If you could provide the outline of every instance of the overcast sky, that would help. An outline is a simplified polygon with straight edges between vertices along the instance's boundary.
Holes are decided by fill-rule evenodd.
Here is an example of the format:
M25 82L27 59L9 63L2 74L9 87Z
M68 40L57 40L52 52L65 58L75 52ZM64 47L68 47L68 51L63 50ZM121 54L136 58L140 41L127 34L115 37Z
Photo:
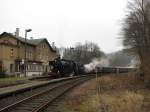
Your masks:
M121 43L119 39L119 34L121 30L121 21L123 17L124 19L127 0L0 0L0 5L1 3L0 10L0 33L4 32L15 32L15 28L20 28L20 35L24 37L24 30L27 28L31 28L33 31L29 33L28 37L41 38L47 38L50 43L53 42L59 47L63 46L66 47L74 46L77 41L83 43L86 41L91 41L97 43L103 51L107 53L116 51L122 48Z

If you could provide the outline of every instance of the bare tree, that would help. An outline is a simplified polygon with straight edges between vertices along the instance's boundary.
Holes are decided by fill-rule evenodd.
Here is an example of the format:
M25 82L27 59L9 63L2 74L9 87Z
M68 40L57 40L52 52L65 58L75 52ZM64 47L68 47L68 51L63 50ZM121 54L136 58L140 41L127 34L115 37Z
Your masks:
M100 49L98 45L92 42L85 42L85 44L78 43L74 48L66 48L66 50L65 50L63 58L68 59L75 60L73 61L81 62L85 64L89 63L94 58L99 58L103 55L105 54L100 50Z
M129 1L128 7L129 11L125 19L125 21L123 25L123 42L125 47L130 51L134 52L139 58L141 63L141 67L143 71L147 74L149 74L150 72L150 57L149 59L150 53L150 0L134 0L130 2Z

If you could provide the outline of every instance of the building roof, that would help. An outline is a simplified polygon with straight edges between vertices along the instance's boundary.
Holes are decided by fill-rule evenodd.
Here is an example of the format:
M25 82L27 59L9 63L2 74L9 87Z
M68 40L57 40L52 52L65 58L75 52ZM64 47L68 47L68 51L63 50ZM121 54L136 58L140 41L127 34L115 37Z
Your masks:
M46 38L34 39L27 39L26 42L25 42L25 38L21 37L17 37L14 35L10 33L4 32L0 35L0 38L4 36L5 35L11 36L12 37L22 42L23 43L26 43L33 46L37 46L39 44L44 41L46 41L46 42L49 46L51 50L51 51L56 52L51 46Z

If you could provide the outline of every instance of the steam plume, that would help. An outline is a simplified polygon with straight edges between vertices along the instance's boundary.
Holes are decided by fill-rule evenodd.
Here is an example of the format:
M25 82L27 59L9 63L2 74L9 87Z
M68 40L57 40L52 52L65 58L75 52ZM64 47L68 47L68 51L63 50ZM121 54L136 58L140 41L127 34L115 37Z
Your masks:
M85 72L89 72L95 70L96 67L100 67L109 66L109 59L106 57L102 57L104 58L97 58L93 59L91 63L84 65L85 69Z

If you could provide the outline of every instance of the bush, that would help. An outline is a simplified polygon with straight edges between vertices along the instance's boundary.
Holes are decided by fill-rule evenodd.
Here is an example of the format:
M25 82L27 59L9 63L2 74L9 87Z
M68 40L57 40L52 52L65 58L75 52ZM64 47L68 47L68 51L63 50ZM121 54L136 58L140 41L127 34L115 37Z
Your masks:
M6 70L0 70L0 78L2 78L6 77Z

